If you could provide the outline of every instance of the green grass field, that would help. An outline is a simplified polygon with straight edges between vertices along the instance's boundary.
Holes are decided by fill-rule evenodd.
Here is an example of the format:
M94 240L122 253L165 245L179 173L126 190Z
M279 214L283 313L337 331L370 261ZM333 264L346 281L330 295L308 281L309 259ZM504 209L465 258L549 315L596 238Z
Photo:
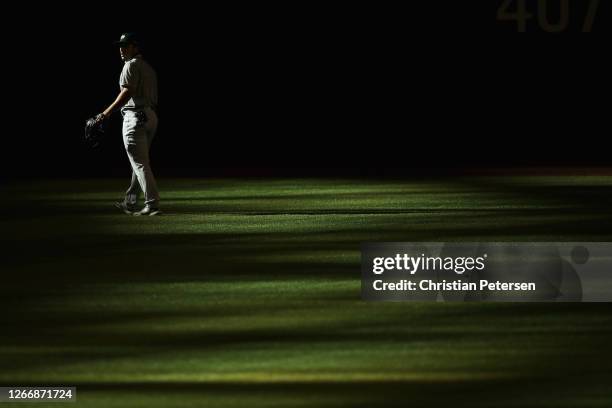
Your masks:
M4 184L0 217L2 248L0 382L4 385L77 385L79 407L361 407L394 406L429 407L612 407L612 306L607 304L369 303L360 300L360 243L378 241L612 241L612 177L547 176L543 177L479 177L413 181L275 179L261 180L160 179L165 215L158 217L130 217L119 213L111 206L125 188L125 180L71 180ZM9 406L45 406L40 403L5 404Z

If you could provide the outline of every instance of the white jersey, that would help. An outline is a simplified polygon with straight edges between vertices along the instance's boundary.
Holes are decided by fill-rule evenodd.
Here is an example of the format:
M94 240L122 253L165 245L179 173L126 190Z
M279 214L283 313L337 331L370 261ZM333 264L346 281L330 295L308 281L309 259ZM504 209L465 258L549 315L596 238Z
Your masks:
M121 111L132 110L141 110L148 107L155 109L158 101L157 88L157 77L153 68L143 59L141 55L137 55L125 63L120 78L119 84L121 88L125 88L129 89L131 97L126 104L122 107Z

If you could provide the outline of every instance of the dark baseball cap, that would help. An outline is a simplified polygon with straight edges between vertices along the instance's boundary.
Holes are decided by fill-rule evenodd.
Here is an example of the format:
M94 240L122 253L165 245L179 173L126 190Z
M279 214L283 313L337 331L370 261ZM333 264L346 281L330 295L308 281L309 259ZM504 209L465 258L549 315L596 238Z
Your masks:
M120 40L115 42L115 45L124 46L128 45L129 44L139 45L140 41L138 37L135 33L123 33L120 38Z

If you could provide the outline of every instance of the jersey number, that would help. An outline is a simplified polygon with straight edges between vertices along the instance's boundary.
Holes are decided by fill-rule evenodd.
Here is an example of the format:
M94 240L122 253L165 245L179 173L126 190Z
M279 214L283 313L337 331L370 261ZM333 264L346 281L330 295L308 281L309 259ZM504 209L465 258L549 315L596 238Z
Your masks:
M552 0L559 3L559 16L557 21L551 21L549 14L549 0L537 0L537 8L536 12L539 27L546 32L555 33L561 32L567 29L569 25L569 0ZM527 9L526 0L503 0L498 10L497 15L498 20L503 21L516 21L519 32L527 32L527 21L534 17ZM591 32L596 14L601 0L589 0L588 8L582 30L584 32ZM515 1L516 5L515 11L510 8Z

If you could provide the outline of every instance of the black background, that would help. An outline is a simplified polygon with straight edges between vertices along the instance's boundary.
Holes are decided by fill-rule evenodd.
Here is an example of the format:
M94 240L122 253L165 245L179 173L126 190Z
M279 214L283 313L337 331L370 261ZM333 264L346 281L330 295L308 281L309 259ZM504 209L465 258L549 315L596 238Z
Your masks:
M130 172L120 133L120 116L117 112L109 123L107 139L99 150L89 150L82 140L84 119L101 111L116 98L122 62L114 43L123 31L137 31L145 39L145 56L158 72L160 95L160 127L151 153L157 176L313 174L384 174L445 169L509 166L608 165L609 60L606 3L601 4L591 34L580 33L588 1L570 0L570 25L560 34L545 32L534 17L528 21L528 34L518 35L516 22L496 19L501 1L412 2L391 6L314 4L309 3L208 6L105 5L85 10L55 6L7 12L6 38L3 176L66 177L123 176ZM550 20L558 18L558 0L548 0ZM536 2L527 0L528 8L535 12Z

